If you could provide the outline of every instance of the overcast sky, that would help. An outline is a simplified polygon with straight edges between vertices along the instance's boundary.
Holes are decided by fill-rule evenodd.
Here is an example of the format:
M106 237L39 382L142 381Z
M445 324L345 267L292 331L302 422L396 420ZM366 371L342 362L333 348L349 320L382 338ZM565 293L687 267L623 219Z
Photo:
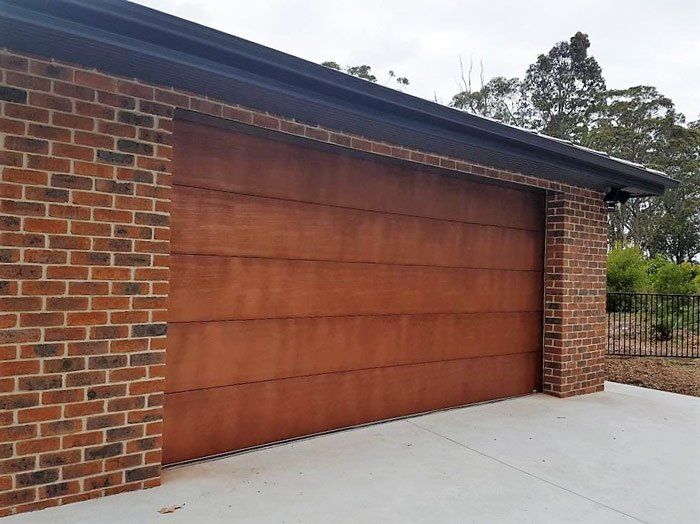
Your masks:
M690 121L700 118L700 0L494 0L480 1L458 0L170 0L137 0L143 4L315 62L334 60L343 65L369 64L382 82L389 68L409 78L411 83L405 92L446 103L458 89L460 54L465 63L474 60L477 86L479 62L483 62L486 79L495 76L522 76L538 54L548 51L555 42L567 39L578 30L588 33L592 44L591 51L601 65L609 88L620 88L642 84L653 85L672 99Z

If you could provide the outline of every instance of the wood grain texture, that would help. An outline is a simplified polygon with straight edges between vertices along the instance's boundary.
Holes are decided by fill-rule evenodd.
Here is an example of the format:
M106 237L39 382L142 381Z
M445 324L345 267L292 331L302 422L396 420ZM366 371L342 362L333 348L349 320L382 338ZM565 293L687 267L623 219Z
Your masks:
M383 419L526 393L539 388L541 374L544 198L542 194L436 174L427 168L367 157L362 158L178 120L175 124L174 193L172 211L168 345L164 429L164 463L171 463Z
M373 421L493 399L530 393L539 387L540 354L536 352L522 354L373 369L263 382L182 393L166 394L165 404L163 460L166 464Z
M280 258L409 264L482 268L540 270L542 266L543 240L541 232L365 211L183 187L176 187L174 194L171 251L175 253L258 256Z
M540 272L449 268L251 258L230 258L213 256L171 255L170 322L322 316L513 311L536 311L542 308L542 280Z
M174 392L341 371L484 356L502 355L538 351L541 345L541 312L487 314L405 315L374 317L332 317L196 323L174 323L170 325L168 335L168 367L166 392Z
M458 178L437 175L418 164L409 166L382 159L362 159L232 131L184 121L175 121L174 140L174 183L240 193L328 204L361 209L383 211L419 216L514 227L539 231L544 227L544 195L538 192L503 187L477 182L468 175Z

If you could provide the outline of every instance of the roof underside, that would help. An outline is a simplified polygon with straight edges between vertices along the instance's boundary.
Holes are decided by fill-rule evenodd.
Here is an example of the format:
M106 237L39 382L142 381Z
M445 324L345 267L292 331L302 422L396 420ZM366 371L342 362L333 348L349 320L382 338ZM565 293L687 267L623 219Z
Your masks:
M0 46L80 64L116 74L199 93L228 102L294 118L301 121L506 170L601 190L622 189L636 195L657 195L678 183L662 173L558 140L466 113L362 80L248 41L135 4L121 0L0 0Z

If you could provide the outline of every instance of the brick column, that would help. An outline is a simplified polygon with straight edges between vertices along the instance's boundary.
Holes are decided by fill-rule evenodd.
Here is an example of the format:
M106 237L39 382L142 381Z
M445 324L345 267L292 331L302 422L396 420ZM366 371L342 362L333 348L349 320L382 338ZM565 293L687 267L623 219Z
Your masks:
M606 315L605 311L607 228L607 216L602 193L583 189L567 188L560 191L549 191L547 199L547 227L546 235L543 391L556 396L565 397L603 390L606 340Z
M168 171L171 108L154 103L154 88L64 66L0 53L0 169L1 173L0 230L0 472L0 516L159 484L168 276L170 175Z

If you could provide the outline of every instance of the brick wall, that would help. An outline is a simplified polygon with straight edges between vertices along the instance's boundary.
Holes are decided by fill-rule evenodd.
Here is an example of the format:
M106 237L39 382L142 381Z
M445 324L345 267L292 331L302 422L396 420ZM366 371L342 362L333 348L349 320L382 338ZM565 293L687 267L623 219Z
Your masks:
M168 132L171 110L152 103L153 89L60 65L5 54L0 56L2 70L0 133L2 175L0 275L1 305L0 420L0 506L24 511L105 494L155 485L159 482L168 266L168 212L170 189Z
M601 194L529 176L507 172L321 128L178 91L35 57L0 51L0 273L0 516L159 484L160 478L162 400L165 371L171 141L170 134L175 106L351 148L461 171L467 176L488 177L537 187L548 191L544 390L563 397L602 389L605 324L604 297L605 212Z

